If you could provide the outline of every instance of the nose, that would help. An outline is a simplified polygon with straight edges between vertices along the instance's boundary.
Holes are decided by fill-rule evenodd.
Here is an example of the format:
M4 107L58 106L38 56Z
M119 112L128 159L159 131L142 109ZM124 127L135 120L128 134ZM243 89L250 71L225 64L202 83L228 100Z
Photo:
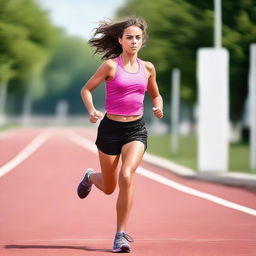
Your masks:
M132 44L136 44L137 41L135 37L134 36L132 43Z

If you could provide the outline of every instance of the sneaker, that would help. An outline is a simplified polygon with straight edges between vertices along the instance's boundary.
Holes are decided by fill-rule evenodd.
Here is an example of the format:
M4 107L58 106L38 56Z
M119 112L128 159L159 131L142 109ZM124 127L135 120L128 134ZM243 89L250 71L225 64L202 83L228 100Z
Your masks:
M87 197L91 190L92 186L91 182L90 184L89 181L89 177L93 172L94 174L94 170L90 168L88 168L85 173L84 177L78 186L77 191L78 196L82 199L86 197Z
M133 238L129 236L129 235L124 232L117 232L115 236L115 238L112 252L127 252L127 253L131 252L131 247L129 243L130 242L134 242Z

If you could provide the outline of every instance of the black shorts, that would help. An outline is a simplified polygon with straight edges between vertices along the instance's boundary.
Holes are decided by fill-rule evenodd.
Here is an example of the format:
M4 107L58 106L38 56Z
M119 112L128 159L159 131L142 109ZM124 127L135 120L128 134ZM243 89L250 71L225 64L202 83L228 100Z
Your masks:
M115 121L110 119L105 115L101 121L98 130L97 138L95 143L98 149L104 153L110 155L120 155L122 146L132 141L141 141L144 145L146 151L147 145L147 131L145 126L145 122L143 117L137 120L129 122L123 122Z

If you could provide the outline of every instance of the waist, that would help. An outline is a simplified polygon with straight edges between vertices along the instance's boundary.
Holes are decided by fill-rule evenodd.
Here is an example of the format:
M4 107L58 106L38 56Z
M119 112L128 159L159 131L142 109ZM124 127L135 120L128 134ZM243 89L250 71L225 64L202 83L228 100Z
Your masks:
M127 93L129 94L122 96L124 97L111 97L114 95L107 95L106 100L106 112L113 115L127 117L127 116L132 117L129 119L136 119L136 117L144 115L143 114L143 105L144 95L137 96ZM122 119L123 118L119 119L122 120Z
M118 115L107 113L106 115L108 119L119 122L130 122L135 121L141 119L143 115L132 115L130 116Z

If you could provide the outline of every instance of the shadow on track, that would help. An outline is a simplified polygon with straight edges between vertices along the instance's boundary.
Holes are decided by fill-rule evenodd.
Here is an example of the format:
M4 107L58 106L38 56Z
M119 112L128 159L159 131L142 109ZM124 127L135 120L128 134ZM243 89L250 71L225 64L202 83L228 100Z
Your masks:
M13 244L9 245L5 245L5 248L8 249L65 249L78 250L93 251L104 252L108 252L112 253L113 252L109 249L99 249L91 248L84 246L74 246L56 245L20 245Z

